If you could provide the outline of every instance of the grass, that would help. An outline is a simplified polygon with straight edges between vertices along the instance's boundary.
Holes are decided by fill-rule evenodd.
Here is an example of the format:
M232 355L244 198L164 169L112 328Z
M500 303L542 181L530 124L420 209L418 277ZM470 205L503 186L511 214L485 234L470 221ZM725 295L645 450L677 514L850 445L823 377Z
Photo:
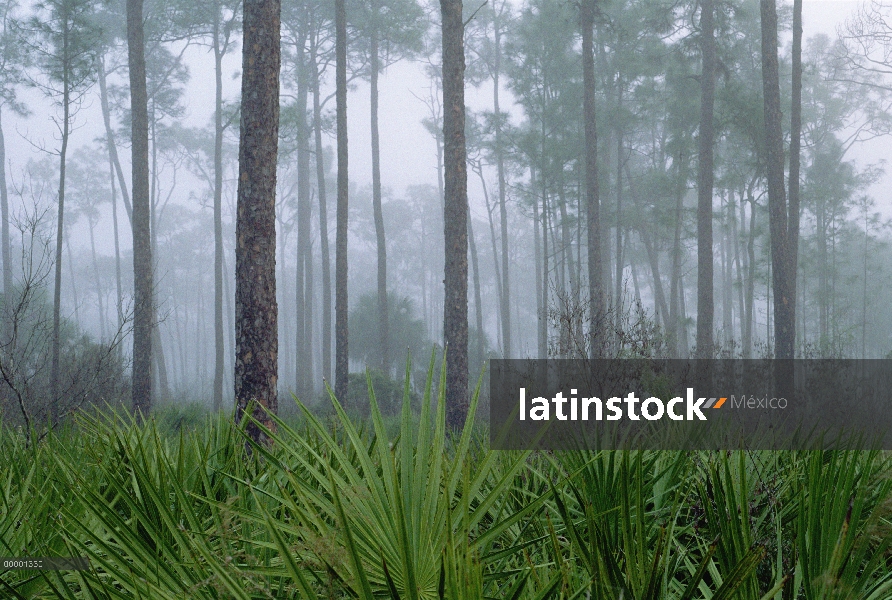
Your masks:
M418 414L406 403L396 426L382 417L370 386L371 419L355 424L333 397L334 420L320 420L306 407L297 423L278 420L271 447L258 447L246 458L244 432L224 416L207 417L201 426L172 428L152 421L140 426L120 417L82 417L77 425L28 447L22 434L0 427L0 556L88 556L92 567L86 571L0 571L0 598L250 599L260 598L541 599L548 598L699 599L892 599L892 465L887 454L860 450L793 452L677 452L635 451L540 453L491 451L471 416L461 432L447 434L442 397L433 402L430 375Z

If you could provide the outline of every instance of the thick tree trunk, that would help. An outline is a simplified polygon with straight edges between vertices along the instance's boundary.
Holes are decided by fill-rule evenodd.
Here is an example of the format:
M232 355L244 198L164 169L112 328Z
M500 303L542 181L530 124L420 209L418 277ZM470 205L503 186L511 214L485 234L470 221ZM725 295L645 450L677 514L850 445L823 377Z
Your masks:
M591 305L591 329L589 333L592 356L599 356L602 335L601 329L604 312L603 278L600 224L597 149L597 132L595 106L595 94L596 84L594 68L593 41L593 33L595 9L595 0L584 0L580 7L580 24L582 32L582 53L584 96L583 101L585 140L585 159L588 241L588 266L589 298Z
M775 358L784 359L793 358L795 335L795 299L790 293L794 291L792 282L793 276L789 269L791 262L786 195L784 176L784 158L781 105L779 88L777 14L775 0L760 0L763 97L767 155L767 176L772 268L773 273Z
M275 256L275 210L277 150L279 122L280 16L280 0L246 0L244 4L243 30L242 102L240 131L236 234L236 332L235 393L238 421L243 418L251 403L255 402L252 418L267 428L275 427L267 413L277 413L277 365L278 355ZM248 422L247 433L256 442L267 441L256 423Z
M154 314L153 262L150 226L151 214L151 203L149 182L148 109L143 22L143 0L127 0L128 57L131 101L132 173L133 198L132 217L134 268L134 304L132 397L133 407L137 420L146 417L151 407L152 395L152 337Z
M713 354L714 306L713 215L712 209L714 174L713 158L714 150L714 125L713 121L714 105L715 71L714 0L701 0L701 53L702 59L700 120L698 142L698 199L697 222L698 249L697 308L697 334L696 350L698 358L711 358Z
M468 212L465 125L464 78L465 64L463 39L464 27L462 12L462 0L440 0L442 23L442 74L443 78L445 197L444 222L445 260L444 333L447 350L446 365L446 408L448 425L454 429L461 427L465 421L469 404L468 383L468 258L467 216Z
M370 85L372 177L373 197L373 209L377 249L377 276L379 350L381 362L380 367L385 374L390 375L390 345L387 288L387 255L382 203L380 164L380 150L378 120L378 79L380 67L379 62L379 46L378 33L375 28L372 33L370 55L371 87Z
M221 18L219 2L216 7L214 21L213 44L215 63L215 114L214 119L215 131L214 154L214 204L213 208L214 228L214 322L215 364L213 388L213 411L221 411L223 401L224 355L223 296L223 267L222 199L223 173L222 156L223 134L222 99L222 61L223 53L220 41L220 33Z
M346 0L335 0L336 54L336 113L337 147L336 273L335 324L336 347L335 368L335 394L342 401L346 401L348 377L348 298L347 279L348 193L347 85L347 42L346 19Z
M332 343L332 300L330 255L326 187L324 161L324 152L322 140L322 125L320 89L320 75L316 58L318 33L314 31L311 37L310 66L312 72L311 77L313 100L315 159L319 205L319 222L321 243L322 277L322 375L326 381L331 381Z

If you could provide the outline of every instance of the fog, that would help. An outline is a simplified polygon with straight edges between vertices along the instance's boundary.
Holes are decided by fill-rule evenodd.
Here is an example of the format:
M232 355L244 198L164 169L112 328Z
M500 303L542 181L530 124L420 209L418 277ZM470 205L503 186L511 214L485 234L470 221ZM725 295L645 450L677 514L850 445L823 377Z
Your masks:
M156 207L156 282L160 338L167 383L158 387L165 399L209 403L214 370L212 179L207 178L213 156L199 157L195 144L181 142L202 132L212 142L214 109L214 57L206 42L180 40L161 44L187 77L171 91L173 114L160 117L153 146L157 148ZM431 344L442 344L443 217L438 188L438 142L424 123L439 92L426 67L439 61L434 7L426 6L425 49L382 69L379 81L381 176L387 247L389 296L404 314L404 327L422 334L395 334L391 344L392 374L400 373L407 341L415 361L426 364ZM892 351L892 324L883 297L892 281L887 220L892 217L892 178L879 170L871 180L847 192L847 208L837 216L851 225L834 250L833 302L825 306L814 294L828 285L825 274L800 274L804 307L797 343L798 352L881 358ZM77 106L69 148L61 299L64 318L96 341L111 340L118 326L114 236L109 165L98 84L87 85ZM535 265L543 261L528 197L536 183L521 151L511 151L507 185L512 357L543 356L540 320L547 320L547 353L553 355L562 306L584 261L573 178L575 157L564 158L568 182L549 197L570 212L550 232L560 236L560 248L552 240L549 301L536 299L545 284ZM28 66L14 93L29 112L23 117L3 106L2 119L11 220L43 210L47 235L54 235L60 139L58 99L34 86L48 78L37 64ZM297 384L296 300L296 153L283 110L283 140L280 146L278 219L280 391L315 396L322 391L321 267L315 153L312 159L312 380ZM372 314L362 317L362 297L376 294L376 240L372 212L370 87L367 75L354 78L348 96L350 184L349 298L357 323L350 333L367 338L351 342L351 371L375 366L376 334ZM504 356L500 296L501 238L496 165L492 154L471 151L468 187L479 275L485 356ZM647 215L628 207L621 271L625 311L639 298L643 312L629 315L669 332L668 315L660 315L651 267L642 236ZM744 315L742 264L731 259L731 239L716 222L716 338L729 354L739 354ZM225 132L223 206L224 254L225 393L232 398L235 182L238 136L237 120ZM671 228L654 236L666 290L679 282L686 340L667 352L690 350L696 319L696 240L690 214L680 238L684 248L676 282L671 282ZM105 50L112 120L125 179L130 177L126 41L117 37ZM771 353L767 275L766 224L758 223L753 309L752 344ZM849 1L807 0L804 4L804 39L823 34L832 39L860 3ZM333 63L321 76L329 231L334 263ZM517 97L519 65L502 72L500 92L506 127L521 133L535 117ZM857 173L873 165L881 169L890 138L880 135L854 144L843 157ZM130 225L116 188L123 306L128 306L133 278ZM241 49L237 42L223 58L223 97L229 112L239 101ZM612 149L602 153L603 209L611 249L615 235ZM493 110L492 80L484 76L467 82L466 104L473 115ZM514 0L503 45L523 42L519 23L529 4ZM682 42L694 8L685 4L675 8L679 31L666 38L667 48ZM875 202L866 212L880 214L862 241L855 233L865 222L855 205L864 196ZM804 216L800 264L814 263L810 216ZM646 123L625 139L630 155L644 155ZM283 64L282 107L294 103L295 86ZM12 257L18 257L27 238L12 227ZM803 179L805 191L814 148L804 144ZM647 186L644 163L626 191L626 203L637 184ZM684 201L690 208L696 193L696 176L689 177ZM789 23L782 34L782 62L789 64ZM475 286L469 285L469 320L475 329ZM35 8L24 2L12 15L26 20ZM146 10L153 28L165 29L151 10L163 4L157 1ZM601 122L604 144L612 143L611 122ZM611 104L610 91L599 90L599 107ZM847 126L831 133L844 141L854 128ZM614 273L615 252L607 255L605 270ZM121 343L125 357L130 345L126 325ZM728 198L716 192L716 216ZM742 156L728 149L726 162ZM734 80L730 70L719 81ZM469 51L468 64L480 61ZM720 159L718 168L733 171ZM862 123L857 114L848 123Z

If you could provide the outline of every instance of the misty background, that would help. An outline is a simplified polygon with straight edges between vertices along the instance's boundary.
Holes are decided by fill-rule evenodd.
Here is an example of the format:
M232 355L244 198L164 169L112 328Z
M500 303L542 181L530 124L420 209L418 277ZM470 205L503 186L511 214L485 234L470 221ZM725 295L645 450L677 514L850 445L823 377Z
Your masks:
M480 341L484 356L537 357L566 354L560 323L578 296L585 235L579 209L578 131L581 127L578 62L567 56L542 57L578 46L573 6L560 0L467 2L469 162L468 183L474 246L470 276L479 280L479 305L469 284L471 346ZM628 35L651 44L641 56L611 46L614 32L604 29L598 102L602 163L602 224L609 250L605 264L612 306L664 334L660 353L687 356L693 347L696 315L695 169L681 177L681 210L675 213L674 159L653 157L673 153L670 138L693 141L700 87L693 76L670 89L660 70L648 69L647 51L695 75L700 59L688 46L696 30L696 3L629 3ZM889 90L830 83L836 39L860 8L858 1L804 1L806 99L803 156L803 231L801 241L797 352L803 356L887 357L892 351L892 317L890 313L892 185L884 164ZM165 20L171 4L160 0L146 4L147 21L157 40L147 45L151 95L153 71L157 95L149 101L158 326L155 376L158 399L210 402L214 373L213 184L214 58L206 36L183 33ZM439 159L438 6L418 4L414 23L399 23L402 2L394 8L396 29L416 38L395 42L378 80L381 177L390 305L392 374L399 374L408 348L417 364L426 365L432 345L442 344L443 217ZM729 58L719 75L717 114L730 105L716 148L715 245L716 343L726 355L771 356L768 232L763 179L745 134L755 124L735 120L734 99L761 106L742 91L758 89L758 55L758 6L747 0L727 9L717 42ZM68 154L61 300L64 319L97 342L112 340L120 328L123 359L131 346L117 308L127 309L133 286L131 236L119 183L110 167L98 78L90 74L77 100ZM322 266L315 150L311 159L311 272L305 281L311 311L309 380L298 383L297 306L297 147L293 114L297 90L296 73L300 3L283 1L282 114L278 206L279 390L316 397L323 388ZM348 97L350 204L349 274L351 372L378 366L376 236L372 206L370 85L361 10L355 5L350 12L350 91ZM53 232L59 179L59 96L44 89L49 76L34 59L11 84L19 112L4 100L2 118L11 221L22 224L35 214ZM234 234L241 32L236 19L222 63L224 111L223 188L225 401L232 401ZM125 179L130 175L126 41L110 33L123 26L123 6L94 4L104 14L101 55L107 81L110 118ZM334 255L334 124L333 29L324 5L318 4L323 163L328 192L328 233ZM502 234L496 154L505 160L511 348L506 348L501 302ZM485 61L492 56L492 10L500 11L502 63L499 90L505 140L496 146L493 133L493 79ZM46 5L6 2L4 35L41 41L13 23L41 15ZM567 179L543 191L549 208L538 205L542 172L536 148L562 165L545 167ZM13 225L11 243L16 278L29 235ZM675 18L660 33L648 32L646 10L666 11ZM790 10L782 13L782 68L789 70ZM616 109L614 74L625 76L625 108ZM621 210L617 212L617 129L621 134ZM621 265L617 272L616 227L620 230ZM679 263L674 264L674 235L680 243ZM623 11L619 0L604 10ZM666 111L685 121L671 124ZM118 232L116 263L114 198Z

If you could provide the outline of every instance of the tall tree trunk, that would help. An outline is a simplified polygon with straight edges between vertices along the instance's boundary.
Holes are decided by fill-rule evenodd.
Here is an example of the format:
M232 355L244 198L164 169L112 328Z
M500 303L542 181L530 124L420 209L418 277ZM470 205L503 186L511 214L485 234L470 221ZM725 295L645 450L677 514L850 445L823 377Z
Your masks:
M60 172L59 176L55 266L55 279L53 313L53 334L52 341L50 413L54 422L58 419L60 364L60 319L61 299L62 249L64 233L64 205L67 149L70 132L70 105L69 72L66 67L63 72L63 96L62 100L63 114L61 148L59 156ZM67 28L64 40L65 47L63 51L67 59L68 45Z
M623 183L622 177L623 163L623 131L621 126L616 133L616 152L617 156L616 169L616 195L617 199L616 210L615 280L614 328L618 333L622 327L623 311L622 301L624 260L623 255L623 226L622 219ZM623 90L620 79L617 83L618 90L617 95L618 106L621 110Z
M723 290L722 294L723 312L723 339L727 345L734 339L733 328L733 305L732 282L732 246L729 220L733 219L734 214L733 199L732 194L726 213L727 215L726 220L722 225L722 272Z
M129 195L122 167L120 163L115 141L113 130L111 126L110 113L106 80L106 73L104 65L104 60L100 57L98 68L98 79L100 91L100 102L110 159L114 165L114 169L117 175L128 220L132 223L132 209Z
M315 160L319 205L320 243L322 266L322 375L326 381L331 381L332 306L331 273L327 203L323 145L322 140L322 123L320 89L320 74L318 70L317 55L318 31L314 29L311 38L310 61L313 101Z
M158 173L156 126L158 121L155 117L154 98L150 111L151 169L150 174L150 242L153 260L153 270L158 258L157 243L158 221L163 207L159 208L160 202L160 185ZM160 331L160 321L157 315L158 305L157 300L153 298L152 364L157 374L157 387L154 400L159 398L165 402L170 397L166 363ZM157 297L157 290L153 290L153 296ZM175 189L175 180L171 190Z
M731 204L730 208L731 220L731 229L730 234L733 251L734 268L736 271L736 284L738 300L738 319L741 334L739 339L742 341L743 337L743 329L745 321L744 315L745 311L744 286L744 281L741 257L740 244L740 237L743 231L742 219L743 215L742 209L739 214L734 199L733 191L730 195ZM740 198L742 208L743 202L743 196L741 193ZM738 225L738 218L740 218L740 225Z
M74 267L75 263L73 253L70 244L70 236L67 231L64 235L64 244L68 255L69 275L71 283L71 294L74 306L74 321L76 326L80 327L81 322L79 312L80 306L77 283L77 279Z
M503 354L504 358L510 358L512 354L511 343L510 291L508 235L506 196L506 179L502 139L501 116L499 96L501 56L501 25L498 19L498 13L494 13L494 48L493 85L493 103L495 118L495 146L499 192L499 202L501 233L501 257L502 261L500 305Z
M153 328L153 363L157 371L158 381L158 396L160 400L165 401L170 400L170 388L165 353L164 353L160 327L158 323ZM206 353L201 352L200 356L206 356Z
M305 383L305 392L310 398L315 391L315 361L313 338L315 322L313 314L314 308L314 275L311 233L308 231L304 252L305 296L304 303L304 334L306 338L306 346L308 350L306 354L307 362L306 368L307 376ZM311 218L311 208L308 201L307 214L308 225ZM307 174L309 177L309 165L307 165Z
M788 253L787 276L789 280L790 320L795 324L797 274L798 270L798 247L800 227L800 165L802 90L802 37L803 33L802 20L802 0L794 0L793 7L792 81L791 129L790 148L788 236ZM791 344L795 344L795 329L792 335Z
M680 185L676 195L675 218L673 239L670 296L669 317L666 327L669 333L670 339L674 345L673 349L676 357L683 356L681 345L681 330L682 320L680 316L680 296L682 292L680 289L681 271L683 205L685 186Z
M440 0L442 23L442 76L443 80L445 196L444 223L445 258L444 335L447 348L446 367L446 409L448 425L454 429L461 427L465 420L469 404L468 385L468 258L467 216L468 212L465 124L464 80L465 62L463 41L464 27L462 12L462 0Z
M567 210L566 186L563 175L561 175L559 189L559 207L561 223L561 248L562 260L565 264L565 270L569 286L569 291L564 290L567 297L575 297L579 284L576 278L577 273L573 253L573 236L570 229L569 218Z
M377 280L379 348L382 371L389 376L390 372L390 349L387 286L387 255L382 203L380 164L380 149L378 123L378 79L380 67L379 62L379 44L377 27L372 30L370 57L371 84L370 88L372 176L373 198L373 208L377 249ZM377 15L377 4L373 6Z
M291 322L290 315L297 315L296 311L292 312L289 300L289 296L282 285L281 291L276 290L279 295L278 308L285 317L279 321L280 333L280 339L289 340L297 339L291 330ZM280 214L278 218L281 235L277 241L278 253L278 266L284 274L287 263L286 256L286 251L289 241L285 227ZM280 371L294 375L297 371L292 359L292 344L283 342L278 365ZM296 380L288 383L287 379L282 382L287 389L296 390Z
M680 339L681 357L686 358L690 357L690 352L688 335L687 330L687 319L685 299L685 292L683 275L680 275L679 280L679 302L680 314L679 333Z
M296 107L297 117L297 228L296 301L297 324L296 333L296 391L299 397L305 401L310 398L313 378L311 333L313 328L310 322L311 310L308 301L312 293L310 282L312 264L310 260L311 232L310 141L310 132L307 116L309 85L308 63L306 45L308 34L307 25L303 23L296 49L298 54Z
M8 200L8 192L6 178L6 173L5 140L2 127L2 119L0 119L0 219L2 219L2 223L0 223L0 249L2 249L3 277L3 292L8 303L11 299L12 283L12 273L10 239L9 221L10 223Z
M659 268L659 258L657 250L653 245L652 241L648 235L642 233L640 236L645 246L653 277L656 306L663 324L664 328L668 327L667 309L665 295Z
M714 125L713 121L714 105L715 70L714 0L701 0L701 53L702 59L700 120L698 142L698 199L697 222L698 249L697 308L697 334L696 350L698 358L713 358L714 305L713 216L712 210L714 174L713 156L714 152Z
M222 99L222 62L223 52L220 41L221 9L218 1L215 10L213 34L213 46L215 62L215 113L214 120L215 130L214 153L214 204L213 208L214 228L214 322L215 364L213 388L213 407L215 412L222 410L223 396L224 362L223 293L223 243L222 220L222 199L223 173L222 156L223 134Z
M546 289L542 271L542 257L543 253L540 249L540 224L538 195L534 194L533 214L534 228L534 261L535 265L537 322L537 357L541 359L546 358L547 352L545 305L545 297ZM536 170L531 168L531 189L536 190Z
M493 219L493 212L490 205L487 186L481 169L475 169L481 184L488 216L488 220L493 256L494 269L497 292L497 297L501 300L503 291L499 265L498 250ZM500 339L504 340L502 333L503 322L501 318L501 313L502 307L501 302L498 305L498 331ZM508 358L505 353L503 347L503 358Z
M471 216L469 209L468 220L468 233L470 253L473 270L473 277L475 308L475 317L477 332L475 348L475 358L473 368L475 373L480 373L483 367L484 358L483 337L483 327L482 306L481 289L478 257Z
M818 198L816 209L816 234L818 250L818 290L819 312L819 338L822 349L829 341L829 304L830 299L828 267L827 219L825 201Z
M123 309L123 297L120 250L119 227L117 209L117 198L115 180L114 165L109 154L109 175L110 179L114 242L115 250L116 303L117 313L117 326L116 331L119 336L123 331L124 318Z
M775 358L784 359L793 358L795 335L795 297L790 295L793 290L792 275L790 271L790 251L786 194L784 178L784 158L781 105L779 87L777 13L775 0L760 0L763 100L767 155L767 179L772 270L773 274Z
M748 231L747 250L747 273L745 298L747 303L746 308L744 334L743 338L744 354L744 358L751 358L753 349L754 317L755 291L755 238L756 232L755 228L756 210L755 200L752 195L751 189L748 193L748 199L750 206L750 218Z
M89 221L88 225L91 249L91 256L95 282L97 298L97 304L99 313L100 339L104 341L107 339L106 336L105 326L106 322L105 315L104 301L101 284L102 282L100 275L95 245L95 222L88 217Z
M235 321L234 298L233 288L234 284L234 271L228 271L224 246L223 260L224 282L224 309L227 316L226 331L229 342L228 347L231 352L227 354L230 368L234 373L235 345L234 337L235 331ZM228 387L224 389L224 394L228 396L227 389L231 391L233 388Z
M335 394L342 401L346 401L348 378L348 293L347 285L348 195L347 82L347 53L346 0L335 0L336 58L336 118L337 140L337 207L336 211L335 326L336 346L335 369Z
M132 227L134 266L134 302L132 403L137 419L146 417L151 407L152 393L152 335L154 315L154 306L153 264L150 227L151 214L151 203L149 182L148 109L143 22L143 0L127 0L128 57L131 101L132 173Z
M595 84L593 34L595 10L595 0L584 0L580 6L580 24L582 32L582 53L584 96L583 101L585 140L585 158L588 240L588 265L589 297L591 305L591 329L589 334L592 356L598 356L600 352L599 348L602 335L601 329L604 309L603 278L599 208L598 166L597 157L597 132L595 106Z
M545 175L545 170L543 167L542 172L542 207L540 221L539 220L542 230L542 293L543 297L542 310L539 323L540 329L539 333L540 351L540 358L548 358L548 336L549 302L550 295L549 286L549 276L548 223L546 182Z
M246 0L244 4L243 29L242 102L239 153L236 235L236 334L235 393L238 422L242 419L251 402L255 402L252 418L267 428L275 427L267 412L277 413L277 362L278 356L275 256L275 212L277 149L279 118L280 24L281 6L279 0ZM248 422L247 433L256 443L267 440L255 422Z

